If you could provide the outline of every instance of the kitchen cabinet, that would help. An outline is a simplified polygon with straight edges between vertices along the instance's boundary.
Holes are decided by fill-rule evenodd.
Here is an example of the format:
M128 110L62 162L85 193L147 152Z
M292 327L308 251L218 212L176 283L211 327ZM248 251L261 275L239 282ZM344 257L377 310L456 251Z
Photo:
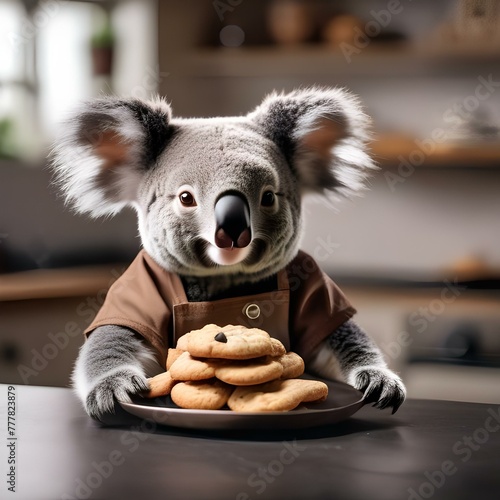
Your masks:
M369 113L373 115L376 137L371 148L382 167L393 169L410 156L423 155L415 164L416 168L435 167L500 167L500 117L486 110L498 106L500 98L496 83L478 98L475 93L482 79L499 81L500 43L492 31L490 41L486 28L484 37L471 40L463 33L461 40L442 33L459 25L465 2L457 1L431 2L403 5L383 23L379 14L388 8L388 2L335 2L323 1L294 3L315 6L316 35L303 43L281 44L273 41L267 12L272 2L203 2L199 3L164 1L159 6L159 53L161 70L170 74L160 84L160 94L168 96L177 115L192 116L232 115L249 112L270 91L311 85L348 87L360 95ZM323 40L321 33L325 23L339 11L352 12L362 20L362 32L369 38L349 56L339 43L332 45ZM239 47L225 47L220 37L226 27L237 27L245 33L245 39ZM377 22L383 24L381 32L398 32L401 36L394 39L368 36ZM473 17L470 24L484 22ZM500 24L498 15L490 20ZM356 45L356 34L351 43ZM442 135L433 134L439 129ZM449 138L443 141L443 133Z
M126 264L99 266L88 266L79 268L43 269L0 275L0 382L35 385L68 386L79 347L84 343L83 331L92 320L103 302L108 288L125 269Z
M455 284L448 282L423 284L394 282L390 283L371 282L340 277L337 282L358 311L355 318L377 343L390 367L400 373L408 387L410 396L427 398L500 403L498 380L500 376L500 291L496 289L484 289L467 282ZM0 358L0 382L36 385L68 386L79 348L83 342L83 332L95 315L103 302L109 287L127 267L126 262L112 265L21 272L2 276L0 280ZM453 354L454 345L447 346L457 326L466 324L480 347L477 358L464 357L461 352Z
M375 339L389 366L400 374L406 385L410 397L491 403L500 403L500 393L498 385L500 378L500 291L494 282L489 290L487 283L445 281L430 283L416 283L368 284L359 278L356 284L340 283L344 292L357 309L356 321Z
M214 7L222 2L161 0L158 4L159 93L171 102L176 116L234 115L248 112L270 91L317 84L348 86L361 96L374 120L375 139L370 146L383 171L370 180L371 191L361 200L341 206L342 213L315 209L304 211L307 220L304 242L313 249L321 237L336 243L330 260L321 264L327 269L353 270L352 276L362 277L364 268L378 272L378 278L392 268L402 275L408 270L422 272L478 251L485 254L487 262L498 267L498 235L500 146L497 139L428 143L436 129L445 127L442 119L455 95L462 104L475 92L480 77L500 82L500 51L496 43L470 45L433 42L430 32L459 2L408 2L401 13L393 17L390 28L408 32L405 40L369 43L347 60L345 54L316 38L300 45L284 46L273 43L265 23L267 1L257 0L251 2L223 1L223 13ZM452 320L471 319L483 329L482 317L498 322L499 289L466 289L429 322L424 331L409 330L411 317L423 307L438 306L442 287L433 285L377 286L337 279L358 310L358 321L376 340L393 368L401 372L412 394L422 397L460 398L488 401L497 398L491 381L498 380L498 367L467 364L457 359L454 364L417 356L416 350L424 336L430 351L443 348ZM0 275L0 357L1 381L23 383L18 365L26 365L29 384L67 385L82 338L81 334L113 277L113 265L98 268L62 269ZM98 223L69 221L67 216L61 224L62 205L46 212L47 200L41 198L37 212L12 210L0 231L0 239L6 233L16 252L35 246L27 236L41 229L55 254L59 242L66 244L65 250L101 248L92 235L106 232L121 249L136 243L134 215L123 220L114 233ZM46 179L36 180L36 172L17 172L23 176L15 185L4 182L6 198L14 208L21 192L33 202L35 184L46 192ZM241 47L223 47L219 40L220 32L227 26L240 26L246 37ZM343 2L344 7L367 15L388 6L386 2ZM484 101L489 110L499 109L500 92L492 88L491 96ZM400 164L418 156L413 166L419 172L400 174ZM401 176L400 182L390 185L384 175L393 172ZM491 329L494 338L500 338L500 329ZM66 243L77 235L79 239L70 247ZM321 5L339 4L325 1Z

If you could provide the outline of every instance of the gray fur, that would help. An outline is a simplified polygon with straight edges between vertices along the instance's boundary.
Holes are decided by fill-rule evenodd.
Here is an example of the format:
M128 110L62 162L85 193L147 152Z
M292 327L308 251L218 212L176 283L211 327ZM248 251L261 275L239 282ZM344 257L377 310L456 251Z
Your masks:
M311 368L327 378L339 378L363 392L367 401L375 402L375 406L381 408L392 407L394 414L404 401L406 396L406 391L401 379L388 368L381 353L375 344L361 328L352 320L348 320L335 331L319 348L311 364Z
M146 378L155 375L163 371L152 352L137 336L134 332L125 328L113 325L99 327L93 332L82 347L73 374L73 384L89 415L98 419L104 414L113 411L115 400L130 401L130 395L149 389Z
M56 178L70 204L78 211L97 216L115 213L127 205L134 206L138 215L139 230L144 248L160 266L182 276L189 300L205 300L230 295L237 288L260 285L286 266L297 255L302 231L301 204L303 193L310 192L350 195L361 190L365 179L374 165L365 148L369 133L369 121L355 97L343 90L311 88L268 97L253 112L241 117L200 119L173 118L170 106L163 100L147 101L106 98L87 102L69 122L53 153L53 162ZM75 386L89 413L96 418L111 410L112 401L143 390L151 357L146 347L127 329L110 326L93 333L83 348L76 365ZM338 376L372 396L377 395L377 405L398 407L404 397L404 387L398 377L388 370L377 348L353 322L348 322L330 337L318 352L313 367L328 377ZM247 201L250 213L252 241L248 247L234 249L230 263L226 254L214 244L215 227L214 206L219 197L228 191L241 193ZM194 196L195 206L181 205L179 194L186 191ZM261 205L262 194L267 191L276 194L273 206Z

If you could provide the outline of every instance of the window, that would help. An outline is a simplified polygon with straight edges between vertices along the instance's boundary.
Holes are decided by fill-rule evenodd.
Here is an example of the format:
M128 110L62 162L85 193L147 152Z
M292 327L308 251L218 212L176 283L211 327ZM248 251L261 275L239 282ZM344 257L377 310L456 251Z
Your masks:
M130 0L115 2L40 0L29 11L21 0L0 0L0 157L14 157L33 161L45 156L47 146L53 139L68 113L82 100L103 94L134 95L138 97L149 97L156 92L160 77L157 64L156 3L152 1ZM106 65L106 58L113 61L111 65Z

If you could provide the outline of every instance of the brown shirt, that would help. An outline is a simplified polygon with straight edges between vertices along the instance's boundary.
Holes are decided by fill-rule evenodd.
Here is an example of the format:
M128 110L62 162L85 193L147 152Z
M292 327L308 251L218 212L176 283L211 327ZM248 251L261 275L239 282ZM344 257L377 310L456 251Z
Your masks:
M278 273L276 290L270 292L205 302L188 302L180 277L163 269L143 249L126 271L111 287L103 305L92 323L85 331L86 336L101 325L117 325L130 328L145 338L156 351L159 362L164 366L169 347L174 347L178 338L191 330L201 328L206 324L213 323L223 326L227 324L241 324L245 326L261 328L284 343L288 350L292 350L302 356L306 362L316 347L337 328L355 314L355 310L335 283L321 271L312 257L302 252L283 270Z

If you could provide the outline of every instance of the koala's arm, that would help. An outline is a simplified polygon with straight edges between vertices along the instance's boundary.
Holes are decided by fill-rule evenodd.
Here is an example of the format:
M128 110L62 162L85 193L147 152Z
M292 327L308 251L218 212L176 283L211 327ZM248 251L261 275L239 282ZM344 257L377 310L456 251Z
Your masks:
M352 320L348 320L330 335L317 349L309 366L314 371L325 378L342 380L364 393L365 399L369 402L375 402L374 406L381 408L392 407L394 414L404 401L406 396L406 389L399 376L388 368L379 349L361 328Z
M101 326L93 331L80 350L73 375L73 385L88 414L99 421L107 414L113 413L116 401L130 401L130 395L139 393L149 389L147 378L163 371L153 353L133 331L116 325Z

